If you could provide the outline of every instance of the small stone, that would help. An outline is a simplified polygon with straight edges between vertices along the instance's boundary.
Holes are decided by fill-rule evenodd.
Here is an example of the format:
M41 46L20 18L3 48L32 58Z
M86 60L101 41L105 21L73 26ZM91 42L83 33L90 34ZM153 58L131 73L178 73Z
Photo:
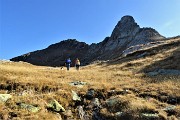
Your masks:
M111 98L107 100L106 99L106 104L110 107L115 106L118 102L119 100L116 98Z
M143 113L141 114L144 119L154 119L152 118L157 119L159 118L159 115L155 113L156 114L147 113Z
M122 116L123 112L117 112L116 111L115 116L119 117Z
M77 81L72 81L74 82L70 82L69 85L74 86L80 88L82 88L85 84L86 86L87 82Z
M94 107L100 107L101 106L98 98L95 98L92 102Z
M72 96L74 101L81 101L81 99L77 94L76 92L72 90Z
M12 98L12 95L8 94L0 94L0 102L5 102L9 99Z
M93 99L95 95L95 93L94 89L89 89L87 93L86 94L86 98L89 99Z
M167 112L170 111L174 111L176 107L177 106L172 105L170 106L165 107L167 108L161 109Z
M86 120L84 119L85 115L85 111L84 111L82 106L78 106L77 108L79 115L79 116L81 120Z

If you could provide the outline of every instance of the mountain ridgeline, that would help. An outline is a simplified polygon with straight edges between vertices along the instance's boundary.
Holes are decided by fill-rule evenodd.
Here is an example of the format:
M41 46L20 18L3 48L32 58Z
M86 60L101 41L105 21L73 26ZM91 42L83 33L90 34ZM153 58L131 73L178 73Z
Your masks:
M75 61L75 58L79 58L81 61L82 65L85 65L98 60L111 60L122 56L123 52L127 49L133 46L140 45L142 45L150 43L155 43L159 41L165 40L165 37L159 34L155 29L151 28L142 28L137 24L132 16L125 16L121 18L121 19L117 24L114 29L110 37L106 37L102 42L96 44L94 43L90 45L89 45L84 42L79 42L75 39L71 39L65 40L55 44L50 45L50 46L45 49L32 52L16 57L11 59L11 61L22 61L30 63L35 65L52 66L59 66L64 65L64 63L65 59L70 58Z

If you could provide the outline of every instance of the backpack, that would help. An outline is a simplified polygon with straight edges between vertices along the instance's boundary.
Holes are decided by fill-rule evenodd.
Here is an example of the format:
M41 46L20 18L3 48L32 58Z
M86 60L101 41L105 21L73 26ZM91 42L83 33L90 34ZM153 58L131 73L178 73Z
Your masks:
M78 60L76 60L76 64L79 65L80 65L80 61Z

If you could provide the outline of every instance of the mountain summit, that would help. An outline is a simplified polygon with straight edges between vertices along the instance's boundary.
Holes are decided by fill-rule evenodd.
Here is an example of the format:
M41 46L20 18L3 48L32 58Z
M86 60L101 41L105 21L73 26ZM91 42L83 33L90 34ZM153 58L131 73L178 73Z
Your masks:
M71 59L80 58L81 61L83 65L88 64L91 62L98 60L110 60L121 56L123 52L124 51L129 48L134 46L143 44L144 45L152 42L156 42L164 40L165 38L156 31L155 29L151 28L142 28L137 24L132 16L125 16L121 18L121 19L117 24L114 29L110 37L106 37L102 42L95 44L94 43L90 45L87 44L83 42L79 42L75 39L68 39L52 45L45 49L32 52L16 57L11 59L11 61L22 61L31 63L36 65L53 66L60 66L64 64L65 59L69 58L70 57Z
M113 31L111 37L112 40L116 40L116 39L128 37L136 35L136 34L139 30L140 28L138 24L137 26L137 24L132 16L125 16L121 18L121 19L116 26Z

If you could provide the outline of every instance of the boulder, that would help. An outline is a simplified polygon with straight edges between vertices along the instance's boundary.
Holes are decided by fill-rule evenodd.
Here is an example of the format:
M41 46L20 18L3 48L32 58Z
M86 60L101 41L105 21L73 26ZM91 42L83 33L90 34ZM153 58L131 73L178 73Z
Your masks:
M48 103L47 108L53 110L51 111L60 112L65 112L65 110L62 106L62 105L58 103L59 102L54 99L52 100Z
M81 101L81 99L77 94L76 92L72 90L72 99L75 101Z
M40 108L30 104L22 103L17 103L18 106L23 109L26 109L31 112L35 113L39 111L40 109Z

